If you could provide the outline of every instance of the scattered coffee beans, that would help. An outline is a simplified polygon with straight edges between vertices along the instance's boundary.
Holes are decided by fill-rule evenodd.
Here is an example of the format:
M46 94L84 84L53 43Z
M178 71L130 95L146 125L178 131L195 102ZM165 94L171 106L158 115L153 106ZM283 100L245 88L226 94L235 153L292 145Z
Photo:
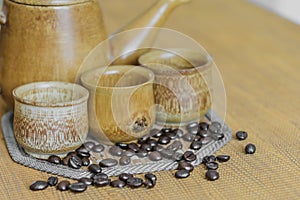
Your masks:
M226 161L230 160L230 156L228 155L219 155L216 157L219 162L228 162Z
M205 175L208 180L213 181L217 180L219 177L219 173L215 170L209 169L206 173Z
M76 193L83 192L87 189L87 185L86 184L82 182L77 182L79 183L73 183L69 185L68 189L71 191Z
M248 136L247 132L243 131L237 131L236 134L236 138L239 140L245 140Z
M183 179L181 178L186 178L190 176L190 172L188 170L182 169L180 170L175 173L175 177L178 178Z
M56 190L64 191L68 190L68 188L70 184L70 182L66 180L62 181L58 184L56 188L58 189Z
M245 148L245 153L248 154L254 154L256 150L256 146L253 144L247 144Z
M48 183L45 181L38 181L34 182L34 183L30 185L30 189L33 191L43 190L47 188L48 187Z

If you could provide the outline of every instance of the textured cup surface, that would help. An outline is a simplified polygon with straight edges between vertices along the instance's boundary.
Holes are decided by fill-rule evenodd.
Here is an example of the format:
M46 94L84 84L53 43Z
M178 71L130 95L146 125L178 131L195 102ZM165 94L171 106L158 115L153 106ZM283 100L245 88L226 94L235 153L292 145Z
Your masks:
M161 106L157 106L156 115L156 122L162 125L166 124L175 126L180 125L184 125L192 121L198 120L210 109L212 102L210 92L212 92L211 75L211 66L212 62L210 58L207 54L185 49L175 49L172 51L154 50L141 56L139 59L139 63L143 66L151 70L155 73L155 78L154 91L155 103Z
M95 138L104 143L119 142L125 142L133 140L147 133L155 122L155 116L153 88L154 73L149 70L138 66L122 65L116 65L118 66L103 67L92 70L85 73L81 76L81 81L84 86L89 89L90 93L89 104L89 117L90 127Z
M15 103L14 110L14 133L17 141L25 150L29 154L35 157L42 158L46 158L50 155L56 154L62 156L68 152L77 148L85 141L88 131L88 123L87 102L89 94L87 90L80 85L62 82L35 82L18 87L13 90L13 95Z

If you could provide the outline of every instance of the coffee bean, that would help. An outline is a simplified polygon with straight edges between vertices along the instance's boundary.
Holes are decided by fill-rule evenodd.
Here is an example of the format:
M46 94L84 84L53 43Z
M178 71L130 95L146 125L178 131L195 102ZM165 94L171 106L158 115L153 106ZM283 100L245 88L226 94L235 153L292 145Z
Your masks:
M149 136L148 135L144 135L144 136L138 139L137 142L139 144L145 143L149 138Z
M182 169L180 170L175 173L175 177L180 179L189 177L190 176L190 172L188 170Z
M204 145L208 144L213 141L213 138L211 137L207 137L200 139L200 140L203 146Z
M156 145L158 146L153 147L153 151L158 151L159 152L165 149L164 148L164 147L160 145Z
M190 149L197 150L199 150L202 146L202 142L200 141L193 141L190 146Z
M180 149L182 149L183 146L181 142L179 141L174 141L173 143L169 145L166 149L169 150L176 151Z
M59 164L61 163L61 158L55 155L51 155L48 159L48 160L50 163Z
M225 137L224 133L216 133L211 136L216 140L221 140Z
M83 157L82 160L82 166L89 166L90 165L90 161L88 157Z
M162 160L162 157L160 153L156 151L154 151L149 154L149 159L152 161L157 161Z
M99 179L108 179L109 178L107 174L103 173L96 173L98 174L94 174L90 177L94 180Z
M119 142L115 144L117 146L124 150L128 150L128 144Z
M189 129L194 128L199 126L198 122L191 122L193 123L189 123L186 128Z
M48 187L48 183L45 181L38 181L34 182L34 183L30 185L30 190L34 191L43 190L47 188Z
M163 128L160 130L164 133L168 133L172 132L172 129L167 127Z
M128 182L126 181L130 178L133 178L133 175L128 173L122 173L119 175L119 179L125 182Z
M178 168L176 169L181 170L183 169L188 171L191 172L193 171L194 167L191 163L184 161L182 161L178 163Z
M137 152L139 150L139 146L135 143L130 143L129 145L128 143L128 148L134 151L135 152Z
M104 150L104 146L102 144L98 144L96 145L92 148L93 153L94 152L99 153L103 151Z
M95 174L103 172L102 171L102 170L100 166L96 164L93 164L89 165L88 169L90 172Z
M106 186L110 184L111 180L109 179L97 178L99 179L94 179L93 184L97 187L102 187Z
M198 126L200 130L202 130L207 131L209 128L209 124L206 122L200 122Z
M82 146L77 149L76 148L77 156L78 156L82 158L85 157L90 157L90 154L88 149L83 146L85 145L82 145Z
M48 182L47 180L49 186L55 186L58 182L58 178L53 176L52 176L48 178Z
M236 134L236 138L239 140L245 140L248 136L247 132L243 131L237 131Z
M123 156L131 157L135 155L135 152L133 150L129 149L125 151L122 153L122 157Z
M66 180L62 181L56 186L56 188L57 190L64 191L68 190L68 188L70 184L70 182Z
M207 171L205 176L206 176L207 179L211 181L217 180L219 177L219 173L215 170L210 169L210 170Z
M184 133L183 130L179 129L174 129L173 132L175 132L177 137L177 138L181 138L182 137Z
M119 180L115 180L113 181L109 184L113 187L121 188L125 187L126 183L123 181Z
M68 155L61 160L61 164L66 165L68 165L69 160L71 156L69 155Z
M158 143L164 145L165 145L169 143L170 143L171 139L171 138L165 135L163 135L158 139Z
M116 156L121 156L123 151L120 147L116 146L112 146L111 148L110 146L109 152L111 155Z
M194 140L195 137L196 136L189 133L185 133L187 134L184 134L182 138L183 138L184 141L191 142Z
M137 188L142 186L143 184L143 180L140 178L132 177L134 178L129 178L127 181L127 185L132 188Z
M256 146L255 145L250 143L251 144L247 144L245 148L245 153L248 154L254 154L256 150Z
M117 165L118 163L118 161L114 159L110 158L106 158L108 159L104 159L99 162L100 167L112 167Z
M209 131L210 130L213 132L218 132L216 131L221 130L222 126L222 124L216 121L214 121L214 123L213 121L209 127Z
M88 142L86 142L85 141L84 146L87 150L91 151L95 145L95 143L90 141Z
M154 139L148 139L146 143L149 144L152 148L152 149L158 145L158 142Z
M228 155L219 155L216 157L219 162L228 162L226 161L230 160L230 156Z
M156 184L156 180L157 180L156 176L154 174L148 173L149 174L145 174L145 181L144 183L145 187L149 188L153 188Z
M211 169L214 170L218 169L218 163L214 162L209 162L205 163L207 169Z
M183 159L189 162L191 162L195 160L196 160L196 155L191 151L186 151L183 155Z
M188 133L195 135L197 134L199 130L198 126L195 127L187 129Z
M70 184L68 188L69 188L69 190L76 193L83 192L87 189L87 185L86 184L82 182L80 182L76 183Z
M152 137L158 138L159 137L163 134L159 129L153 128L155 129L151 129L149 133L149 136Z
M157 177L153 174L152 173L148 173L144 175L145 179L148 179L152 181L157 181Z
M142 149L149 152L150 151L152 150L152 146L150 144L144 143L142 145L141 143L140 149Z
M146 150L140 149L136 152L136 155L141 158L147 157L148 153Z
M205 163L203 164L210 162L215 162L216 161L216 157L213 155L208 155L210 156L206 156L202 159L202 163Z
M83 183L87 185L92 185L93 184L93 180L91 178L83 177L78 180L78 181Z
M205 130L201 130L196 134L199 136L203 138L210 136L211 134L209 131Z
M171 138L171 140L173 140L177 138L177 133L173 131L168 133L165 135Z
M127 156L121 156L121 158L119 160L119 164L122 165L127 165L131 163L131 158Z
M68 163L69 167L77 169L81 168L82 165L82 161L78 156L74 155L75 156L71 156Z

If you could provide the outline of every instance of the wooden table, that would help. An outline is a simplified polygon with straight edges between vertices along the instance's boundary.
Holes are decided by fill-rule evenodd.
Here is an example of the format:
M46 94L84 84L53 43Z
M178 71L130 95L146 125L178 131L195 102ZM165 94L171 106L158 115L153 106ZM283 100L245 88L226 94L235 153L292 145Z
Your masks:
M28 189L32 181L48 179L49 174L27 168L13 162L7 152L2 134L0 148L0 199L120 199L285 199L300 199L300 193L300 82L300 27L246 1L238 0L225 1L221 0L194 0L193 2L177 9L175 13L170 17L165 27L177 30L191 37L204 46L213 57L223 77L227 95L227 109L226 122L234 132L238 130L246 130L249 134L247 141L237 141L234 136L232 141L215 154L228 154L232 157L229 162L221 164L219 169L220 179L214 182L208 181L204 178L205 170L203 166L196 167L189 178L180 180L174 179L174 171L167 171L156 173L158 180L156 187L150 190L144 189L136 189L90 188L85 193L75 194L68 192L59 192L52 188L39 192L33 192ZM154 0L149 1L131 0L103 0L102 2L109 33L111 32L151 4ZM248 143L256 144L257 152L251 156L243 153L244 146ZM1 100L0 115L4 114L6 108Z

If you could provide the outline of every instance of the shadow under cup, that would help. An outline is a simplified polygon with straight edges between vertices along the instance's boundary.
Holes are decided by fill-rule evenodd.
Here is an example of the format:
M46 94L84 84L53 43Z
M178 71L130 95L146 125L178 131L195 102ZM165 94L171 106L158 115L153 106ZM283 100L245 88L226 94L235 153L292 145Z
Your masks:
M179 126L185 125L193 121L199 121L207 112L211 108L212 102L211 93L213 89L212 84L212 60L206 52L202 52L185 49L172 49L169 51L157 50L153 50L143 55L139 59L139 63L144 67L153 71L155 75L154 93L155 103L159 105L156 110L156 123L160 125Z
M118 142L128 142L136 139L146 134L152 127L155 121L155 114L153 88L154 74L149 70L141 67L128 65L117 65L119 66L114 66L98 68L84 73L81 77L81 81L84 87L88 88L90 94L89 103L89 124L92 137L98 141L107 144Z

